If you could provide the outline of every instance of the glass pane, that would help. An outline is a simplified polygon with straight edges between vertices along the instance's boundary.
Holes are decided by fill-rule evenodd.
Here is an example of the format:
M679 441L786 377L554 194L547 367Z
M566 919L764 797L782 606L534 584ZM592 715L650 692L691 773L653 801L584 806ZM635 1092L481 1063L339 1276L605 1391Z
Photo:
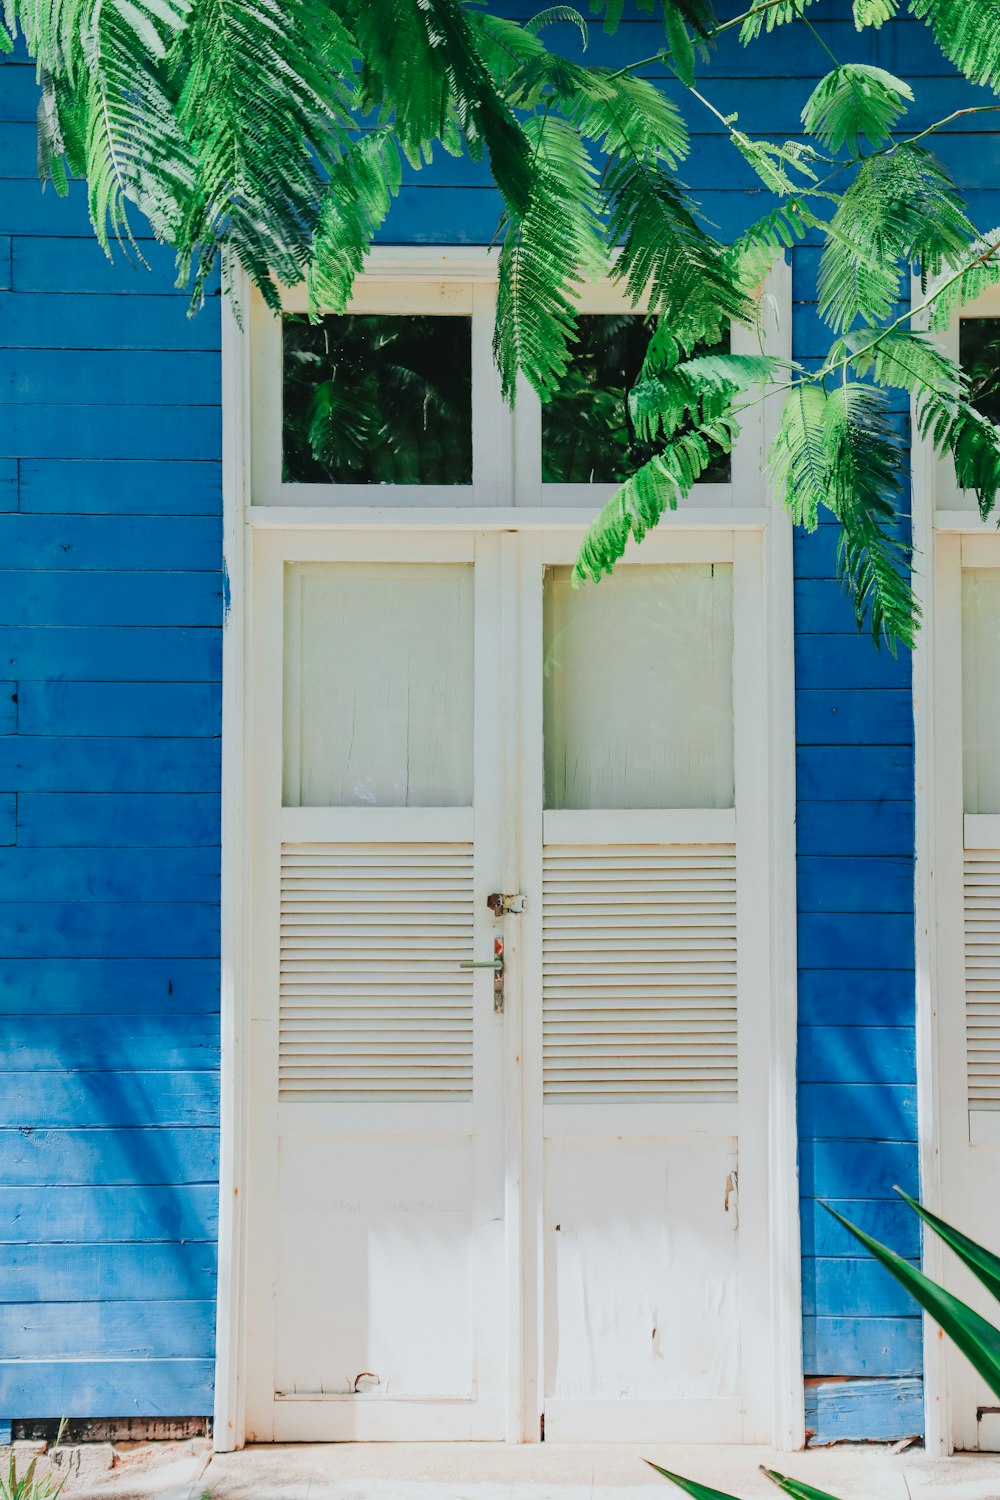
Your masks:
M638 378L655 320L638 314L582 315L578 320L578 336L559 392L542 409L542 471L543 483L614 483L626 479L662 446L637 441L628 410L628 395ZM719 454L699 482L729 483L731 475L730 455ZM729 334L712 348L718 353L729 349Z
M284 806L469 806L473 799L473 571L471 565L427 564L321 563L286 567L284 619Z
M554 808L641 808L730 807L734 805L732 662L733 631L732 568L727 564L683 564L659 566L620 566L602 583L574 590L569 566L548 569L544 589L544 747L546 807Z
M1000 813L1000 693L996 690L1000 677L1000 569L966 569L962 575L964 800L965 811L971 813Z
M471 398L471 318L458 316L328 315L314 325L298 314L283 316L283 481L289 483L418 484L471 484L472 475Z
M960 320L960 364L970 379L972 388L972 403L995 424L1000 424L1000 317L969 317Z

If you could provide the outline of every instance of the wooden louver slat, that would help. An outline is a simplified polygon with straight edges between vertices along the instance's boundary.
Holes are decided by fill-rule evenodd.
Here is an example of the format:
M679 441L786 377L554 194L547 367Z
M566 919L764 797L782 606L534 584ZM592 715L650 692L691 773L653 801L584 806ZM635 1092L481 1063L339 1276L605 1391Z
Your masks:
M543 874L543 1071L545 1100L550 1103L683 1101L723 1103L737 1098L736 862L734 845L651 847L546 847Z
M966 1021L966 1050L968 1105L971 1110L1000 1110L1000 850L967 849L965 853L964 895Z
M473 864L470 844L284 844L281 853L279 1064L279 1094L283 1102L384 1102L465 1101L472 1098L473 974L459 965L473 956Z

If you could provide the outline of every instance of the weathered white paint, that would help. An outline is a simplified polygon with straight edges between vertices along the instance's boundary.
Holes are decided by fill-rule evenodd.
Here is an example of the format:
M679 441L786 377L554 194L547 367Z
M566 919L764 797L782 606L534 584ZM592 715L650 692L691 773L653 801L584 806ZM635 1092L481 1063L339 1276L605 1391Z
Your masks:
M992 971L989 892L989 851L1000 850L1000 826L976 809L993 799L989 749L982 743L994 735L988 665L990 630L998 629L989 601L1000 594L983 570L1000 570L1000 537L979 517L974 494L957 490L950 460L938 460L927 441L914 444L914 540L923 560L916 577L925 617L913 663L917 763L917 912L918 1074L923 1201L987 1245L1000 1243L1000 1215L994 1190L1000 1144L993 1111L981 1110L974 1079L982 1077L982 1027L969 1027L969 1016L991 1005ZM925 1320L925 1381L928 1449L933 1452L994 1447L994 1432L978 1421L978 1409L996 1401L960 1354ZM931 1236L924 1237L924 1269L989 1317L995 1310L988 1297ZM995 290L963 310L962 316L996 315L1000 302ZM954 359L959 355L958 320L940 342Z
M618 567L612 580L599 587L576 588L570 566L548 568L544 580L544 776L547 808L709 808L733 805L732 572L730 563L684 563L675 565Z
M473 581L471 564L323 562L289 565L284 586L283 765L284 806L468 806L473 802Z
M502 784L497 705L488 669L500 605L500 537L458 537L412 549L407 540L297 532L262 534L255 549L257 689L260 703L280 700L286 666L297 673L303 640L290 653L279 638L303 567L359 570L344 592L378 642L390 631L399 649L375 671L350 677L349 699L358 741L385 767L408 738L394 736L382 696L388 688L402 702L427 695L452 646L471 649L475 697L463 690L437 724L443 742L466 733L476 766L476 789L443 779L437 787L466 797L468 808L413 806L282 807L282 759L298 752L297 736L283 739L280 715L266 715L257 739L259 865L271 875L258 884L253 926L259 940L254 973L255 1048L268 1107L257 1112L249 1216L251 1240L264 1246L255 1269L262 1301L251 1300L247 1358L257 1380L248 1402L247 1432L259 1440L376 1437L496 1438L503 1435L503 1316L496 1294L504 1266L503 1027L494 1007L492 971L461 967L493 955L493 920L486 904L498 866ZM391 568L416 569L418 612L384 598L381 623L371 623L379 583ZM314 632L321 651L355 650L356 629L347 619L340 642L323 609L296 612L296 629ZM433 617L474 587L476 595L463 631L453 619L450 642L434 637ZM427 628L435 654L410 654L395 633L402 610L409 633ZM304 672L296 694L329 697L329 680ZM435 772L433 736L425 739L427 776ZM305 869L305 895L290 871ZM374 577L374 602L362 586ZM323 758L323 729L314 749Z
M731 559L745 543L742 597L752 616L739 638L736 667L737 716L755 749L744 768L742 948L763 1004L751 1007L740 1046L750 1079L741 1104L617 1105L626 1135L730 1143L742 1132L744 1148L741 1288L743 1340L761 1353L742 1398L682 1396L616 1400L550 1397L547 1410L555 1431L639 1437L656 1427L706 1442L735 1422L745 1436L771 1433L785 1447L802 1441L794 1110L794 942L790 926L767 900L767 888L790 890L793 876L790 674L791 567L787 519L768 510L759 460L769 414L765 403L760 431L744 455L739 499L705 495L670 518L668 545L659 537L646 542L642 558L663 563ZM506 1124L499 1135L505 1240L499 1277L489 1256L472 1300L489 1300L501 1327L500 1427L510 1439L537 1439L544 1388L542 1194L544 1187L541 1047L526 1046L541 1015L524 1009L532 947L523 918L506 918L507 1018L501 1030ZM369 496L295 497L296 505L254 506L247 517L261 548L277 530L280 555L312 561L386 558L371 542L392 530L390 556L410 562L471 561L483 541L468 532L510 528L536 535L551 562L568 564L596 498L590 491L558 510L531 489L534 460L524 446L537 432L537 411L522 401L514 426L517 490L474 509L455 507L456 494L369 505ZM253 1249L244 1302L237 1289L219 1321L237 1370L245 1368L251 1408L282 1407L272 1429L291 1439L325 1435L421 1437L474 1436L492 1426L489 1403L421 1395L395 1400L373 1391L274 1402L274 1268L284 1237L265 1189L263 1216L251 1225ZM510 534L499 539L501 586L486 645L477 638L477 681L489 679L502 711L499 732L487 713L477 715L476 770L500 739L502 770L494 785L522 786L500 811L503 849L485 886L525 886L542 861L540 786L523 782L525 737L540 760L541 682L537 669L543 599L530 549ZM358 838L362 816L379 839L402 837L392 808L285 808L279 819L259 808L262 785L273 802L282 769L275 753L274 688L281 676L279 589L263 614L272 627L253 643L254 680L229 698L268 721L244 741L239 759L253 746L255 851L266 844L248 883L256 910L272 909L271 931L254 926L251 973L277 973L277 851L282 840ZM281 1103L274 1093L278 1057L272 1018L243 990L255 1045L247 1157L278 1181L267 1160L277 1140L329 1138L329 1107L321 1103ZM487 280L464 252L388 252L374 263L375 306L387 311L402 273L418 283ZM732 810L654 811L645 836L668 842L733 839ZM242 1392L232 1384L221 1392L216 1439L225 1447L238 1441ZM457 1141L465 1104L419 1105L427 1131ZM372 1139L368 1105L338 1104L337 1123L349 1141ZM408 1136L410 1104L379 1106L380 1136ZM564 1105L560 1122L564 1144L588 1135L587 1106ZM243 1233L247 1182L222 1208L234 1242ZM434 809L405 808L413 839L426 839ZM460 808L440 812L443 838L463 837ZM251 1312L249 1357L239 1353L243 1305ZM247 391L247 372L237 364L227 385L231 396ZM786 272L775 277L782 308L789 298ZM489 1384L491 1351L486 1337L484 1375ZM747 1176L757 1205L746 1209ZM692 833L691 819L701 816L705 831ZM770 583L763 589L761 569L765 555ZM240 1096L239 1073L232 1080L234 1103ZM547 819L575 818L573 812L552 812ZM513 513L511 497L529 501ZM612 814L627 821L643 811Z

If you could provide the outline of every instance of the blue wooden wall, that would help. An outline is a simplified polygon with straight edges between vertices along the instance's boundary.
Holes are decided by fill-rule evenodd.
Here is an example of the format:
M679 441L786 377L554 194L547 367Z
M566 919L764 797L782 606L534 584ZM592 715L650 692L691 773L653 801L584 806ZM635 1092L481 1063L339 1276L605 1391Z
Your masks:
M0 1417L210 1412L217 1159L220 520L218 304L189 321L162 251L144 242L153 273L106 261L91 239L79 187L63 202L34 179L34 71L15 59L0 70L0 530L3 534L0 636L0 1005L4 1013L0 1099L0 1238L6 1240L0 1302ZM914 1258L919 1240L891 1187L917 1185L913 956L913 805L910 664L860 640L834 577L835 535L829 526L796 541L800 1114L807 1423L818 1439L898 1437L920 1431L921 1323L885 1273L861 1258L816 1200L825 1198ZM817 38L798 25L745 52L727 37L702 85L714 104L772 138L794 134L802 101L830 63ZM822 0L811 13L837 58L877 61L912 80L920 125L984 95L952 77L922 25L909 21L857 36L847 0ZM498 203L481 168L443 158L407 181L381 238L388 242L491 242ZM708 113L686 105L695 145L683 174L722 236L733 234L769 204ZM969 151L971 118L937 143L984 228L1000 220L1000 152L986 135ZM827 347L812 300L818 250L808 244L793 253L795 355L812 360ZM594 31L589 57L621 64L661 46L656 23L637 17L609 39ZM574 56L578 43L570 26L559 43Z
M15 59L0 66L0 816L0 1380L0 1418L208 1414L212 1404L217 1193L218 937L221 565L219 299L192 322L172 287L171 258L144 241L152 273L107 261L90 234L80 186L64 202L36 181L34 69Z

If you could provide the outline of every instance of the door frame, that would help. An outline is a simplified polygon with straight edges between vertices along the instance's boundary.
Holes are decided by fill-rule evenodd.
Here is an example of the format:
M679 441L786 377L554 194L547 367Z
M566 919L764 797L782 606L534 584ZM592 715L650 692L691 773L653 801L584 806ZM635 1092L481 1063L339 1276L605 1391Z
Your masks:
M915 562L913 584L922 617L912 656L915 780L915 970L918 1151L921 1202L934 1214L947 1214L943 1181L946 1154L957 1133L968 1135L964 1052L949 1045L938 997L956 980L964 990L964 936L961 893L964 839L952 830L960 828L963 799L961 774L955 781L954 767L962 762L961 684L954 671L961 652L960 580L963 540L981 537L1000 547L996 526L980 519L974 493L957 489L952 461L938 457L929 438L921 437L915 400L911 400L912 533ZM923 1314L925 1448L929 1455L946 1456L953 1452L952 1371L959 1356L941 1337L936 1323ZM949 1261L938 1237L923 1235L921 1266L936 1281L946 1280ZM961 316L1000 316L1000 288L992 288L962 307ZM953 360L959 353L959 317L938 340ZM920 310L927 297L918 276L911 279L911 306ZM919 310L911 322L916 331L928 332L928 314Z
M252 1094L248 1065L250 943L246 918L251 881L253 701L249 655L252 539L258 528L439 529L577 531L592 518L599 496L584 507L576 495L542 506L530 491L521 507L424 505L416 507L251 504L251 331L256 300L244 275L234 272L232 296L222 308L224 627L223 631L220 1198L214 1442L217 1452L238 1449L245 1444L247 1245L245 1201L248 1172L246 1153ZM796 966L795 777L792 524L773 498L762 462L780 412L765 400L733 474L742 481L741 504L684 504L663 523L673 529L752 531L761 535L763 652L763 732L768 746L761 811L770 919L755 956L768 973L765 1066L766 1236L762 1238L760 1274L768 1288L769 1322L754 1335L767 1337L771 1353L768 1403L772 1446L783 1451L797 1451L805 1442L796 1110ZM421 277L493 281L496 259L480 248L409 247L372 255L372 273L388 284ZM522 1346L511 1366L507 1441L538 1441L536 1401ZM790 353L791 270L781 261L766 281L768 346L774 353ZM520 402L513 427L528 436L537 424L537 403ZM521 1133L521 1113L512 1110L507 1130ZM517 754L516 725L512 726L505 754ZM594 310L604 310L599 295L591 293Z

